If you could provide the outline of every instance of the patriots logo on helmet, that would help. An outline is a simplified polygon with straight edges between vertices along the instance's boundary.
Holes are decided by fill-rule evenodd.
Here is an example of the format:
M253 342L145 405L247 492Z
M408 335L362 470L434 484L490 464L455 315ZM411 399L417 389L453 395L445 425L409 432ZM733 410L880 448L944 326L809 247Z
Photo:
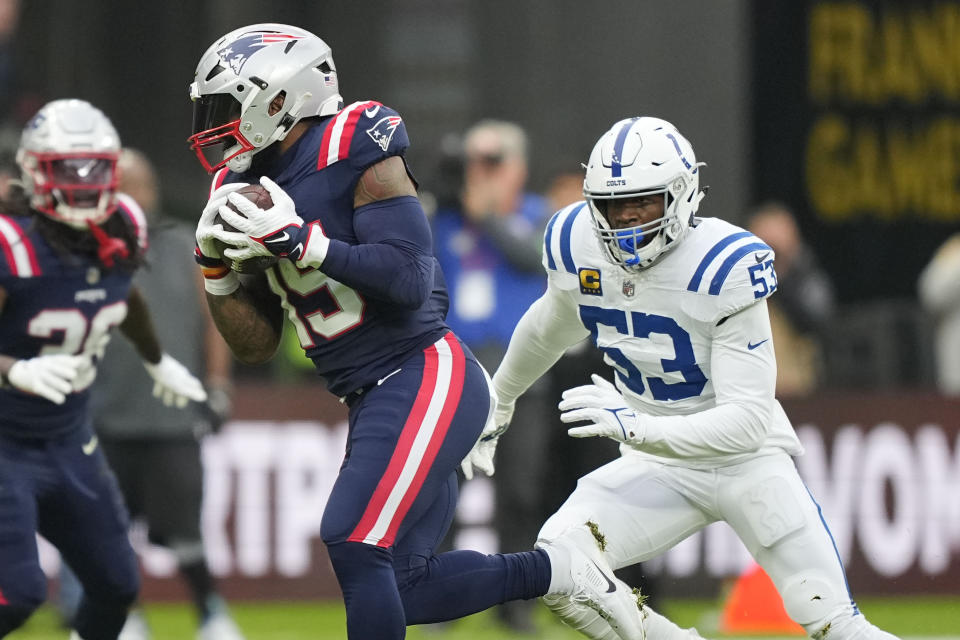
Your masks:
M255 31L245 34L217 51L218 56L233 70L235 74L239 75L243 67L253 54L262 48L274 43L298 40L301 36L276 32Z
M369 129L366 132L381 149L386 152L396 129L402 121L401 117L397 116L387 116L378 121Z

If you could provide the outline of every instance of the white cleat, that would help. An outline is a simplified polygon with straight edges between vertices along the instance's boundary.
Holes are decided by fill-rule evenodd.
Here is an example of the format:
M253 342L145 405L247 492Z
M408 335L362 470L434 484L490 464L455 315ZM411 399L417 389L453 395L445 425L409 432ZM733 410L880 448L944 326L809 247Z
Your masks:
M197 633L197 640L245 640L244 636L231 617L227 614L223 612L219 612L210 616L199 629Z
M567 552L570 560L570 573L575 587L569 597L572 602L584 605L597 612L623 640L644 640L645 636L637 599L629 586L617 578L600 551L592 534L586 529L579 528L564 533L561 537L551 544Z

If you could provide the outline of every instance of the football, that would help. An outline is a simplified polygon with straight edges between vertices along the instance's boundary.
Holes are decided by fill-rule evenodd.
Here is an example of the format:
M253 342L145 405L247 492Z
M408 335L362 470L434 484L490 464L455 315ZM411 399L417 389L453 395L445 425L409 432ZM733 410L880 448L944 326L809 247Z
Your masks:
M275 256L261 256L241 261L233 261L224 256L223 260L229 268L238 273L248 274L259 273L275 265L279 259ZM269 192L259 184L251 184L238 189L235 193L242 195L262 209L267 209L273 206L273 202ZM221 224L225 230L233 232L237 230L223 220L218 212L214 220L215 224ZM223 255L223 251L230 247L222 242L216 241L218 251ZM238 211L229 201L227 205L231 210Z

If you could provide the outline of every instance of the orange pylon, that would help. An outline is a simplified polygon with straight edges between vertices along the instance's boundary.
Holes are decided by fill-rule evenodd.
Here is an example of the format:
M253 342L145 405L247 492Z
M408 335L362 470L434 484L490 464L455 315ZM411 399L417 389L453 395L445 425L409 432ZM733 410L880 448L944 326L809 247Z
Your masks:
M787 615L782 600L771 579L758 564L754 563L737 579L725 603L720 623L720 632L728 634L754 633L758 634L805 635L804 629Z

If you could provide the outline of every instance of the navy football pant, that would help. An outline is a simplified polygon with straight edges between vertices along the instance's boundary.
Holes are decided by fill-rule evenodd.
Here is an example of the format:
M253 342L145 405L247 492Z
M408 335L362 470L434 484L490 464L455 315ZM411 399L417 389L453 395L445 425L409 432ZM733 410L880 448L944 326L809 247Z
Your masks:
M323 517L321 529L346 605L348 636L352 639L402 639L407 625L449 620L483 610L504 601L537 597L546 593L550 578L549 560L543 551L489 555L468 551L433 554L452 523L458 494L456 469L475 443L486 421L490 400L488 386L480 366L451 332L410 360L351 404L346 456Z
M89 428L52 441L15 439L0 436L0 638L19 627L46 598L46 580L39 564L35 534L39 532L60 551L65 561L76 571L86 593L72 625L85 640L115 640L124 623L129 606L135 601L139 585L137 560L127 538L127 515L115 479Z

